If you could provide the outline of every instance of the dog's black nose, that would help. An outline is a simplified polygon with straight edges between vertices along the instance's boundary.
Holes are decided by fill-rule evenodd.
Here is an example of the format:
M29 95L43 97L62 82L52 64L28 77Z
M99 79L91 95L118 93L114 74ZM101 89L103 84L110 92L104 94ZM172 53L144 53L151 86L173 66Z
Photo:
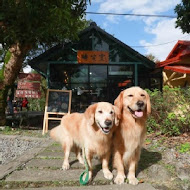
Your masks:
M110 126L112 123L112 121L110 120L106 120L105 123L106 126Z
M137 104L138 107L143 107L144 106L144 102L142 101L138 101Z

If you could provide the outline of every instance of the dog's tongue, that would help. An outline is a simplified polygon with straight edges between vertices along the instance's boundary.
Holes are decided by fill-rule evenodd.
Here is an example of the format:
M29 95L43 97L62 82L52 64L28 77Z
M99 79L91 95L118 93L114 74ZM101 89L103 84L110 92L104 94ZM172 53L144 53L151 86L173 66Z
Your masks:
M143 116L143 112L141 111L135 111L135 116L138 117L142 117Z

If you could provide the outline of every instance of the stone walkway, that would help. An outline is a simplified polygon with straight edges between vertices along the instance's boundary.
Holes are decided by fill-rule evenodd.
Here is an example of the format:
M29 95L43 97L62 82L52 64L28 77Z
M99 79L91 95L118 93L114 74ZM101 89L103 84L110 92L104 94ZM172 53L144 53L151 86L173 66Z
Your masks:
M150 183L142 183L136 186L133 186L128 184L120 185L116 185L111 181L105 179L102 172L101 167L99 160L95 159L93 160L94 172L94 177L93 181L88 184L88 186L80 186L79 182L79 178L80 174L84 171L84 166L78 163L74 154L71 154L70 159L71 169L67 171L61 170L63 153L60 145L59 145L47 138L41 146L33 149L28 152L26 152L15 160L5 165L0 166L0 173L1 187L5 189L29 189L33 190L35 189L46 190L63 189L67 190L74 189L78 190L82 189L109 190L144 190L156 190ZM114 175L117 173L113 170Z

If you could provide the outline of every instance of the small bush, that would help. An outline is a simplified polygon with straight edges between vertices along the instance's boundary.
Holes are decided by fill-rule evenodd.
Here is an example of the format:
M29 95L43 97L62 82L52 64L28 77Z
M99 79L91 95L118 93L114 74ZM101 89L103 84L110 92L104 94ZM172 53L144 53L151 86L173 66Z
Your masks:
M168 86L164 86L163 91L163 93L156 89L152 91L147 90L150 96L152 108L152 112L151 115L148 120L147 125L148 132L160 132L161 134L165 134L170 136L174 135L178 135L185 132L189 132L190 130L190 104L189 106L190 98L190 88L169 88Z
M45 105L45 97L41 97L40 99L28 99L29 103L29 110L32 111L44 111Z

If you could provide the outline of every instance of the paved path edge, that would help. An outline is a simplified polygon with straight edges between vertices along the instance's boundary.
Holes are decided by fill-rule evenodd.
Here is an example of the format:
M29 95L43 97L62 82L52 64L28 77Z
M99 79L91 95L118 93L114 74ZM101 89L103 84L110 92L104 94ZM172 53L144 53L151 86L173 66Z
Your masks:
M53 143L53 141L49 139L33 138L35 139L33 140L38 139L38 140L41 139L43 141L40 145L25 152L18 157L14 160L5 165L0 166L0 180L4 179L5 177L26 163L31 160L40 152L44 150ZM22 139L28 139L28 137L24 138ZM29 138L32 139L32 137Z

